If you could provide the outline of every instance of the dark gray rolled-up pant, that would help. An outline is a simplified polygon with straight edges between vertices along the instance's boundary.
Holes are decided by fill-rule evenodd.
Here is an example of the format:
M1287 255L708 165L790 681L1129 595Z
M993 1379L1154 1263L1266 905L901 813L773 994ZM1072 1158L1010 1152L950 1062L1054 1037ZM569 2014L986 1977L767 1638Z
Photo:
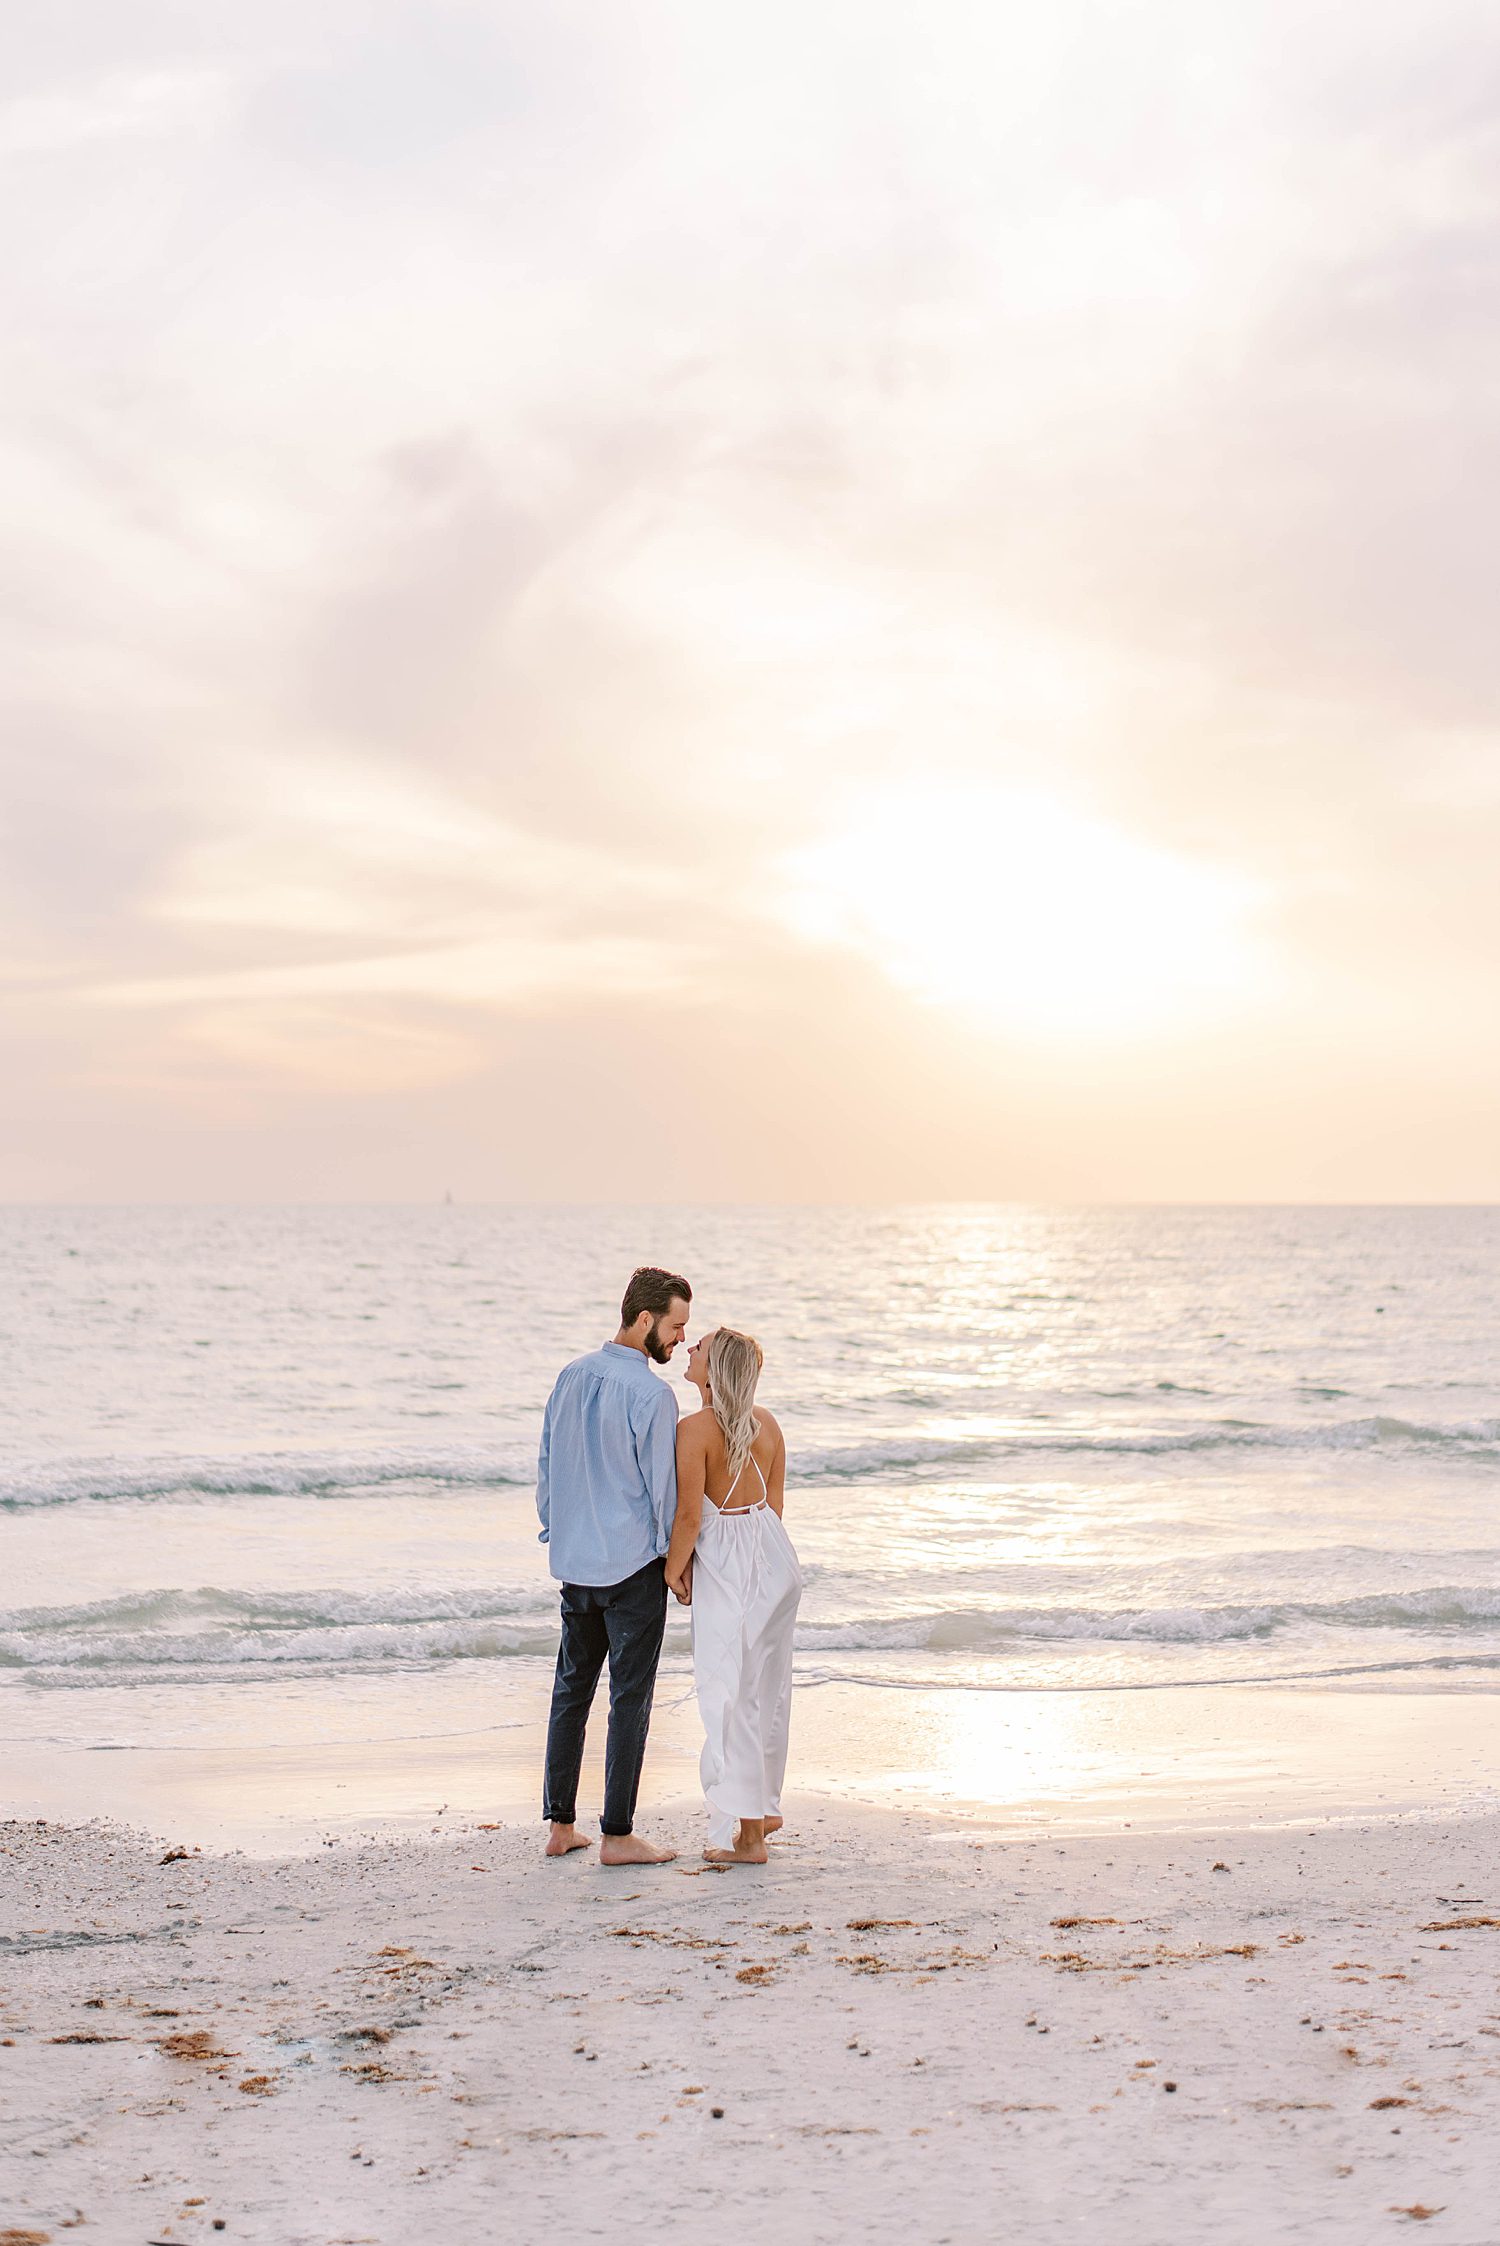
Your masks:
M561 1595L562 1632L552 1697L546 1754L544 1818L564 1824L574 1823L587 1720L601 1670L608 1659L610 1692L602 1832L625 1837L632 1829L667 1610L664 1562L658 1558L617 1585L601 1587L562 1585Z

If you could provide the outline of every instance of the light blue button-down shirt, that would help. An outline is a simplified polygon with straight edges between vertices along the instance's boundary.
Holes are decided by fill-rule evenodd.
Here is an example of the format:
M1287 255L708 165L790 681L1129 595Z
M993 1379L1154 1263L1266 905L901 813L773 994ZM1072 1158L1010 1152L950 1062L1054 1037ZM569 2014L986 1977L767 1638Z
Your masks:
M551 1575L561 1582L597 1587L619 1583L667 1551L676 1509L675 1439L679 1416L673 1392L653 1373L644 1352L613 1342L568 1364L558 1378L545 1411L539 1456L537 1497L541 1542L548 1545Z

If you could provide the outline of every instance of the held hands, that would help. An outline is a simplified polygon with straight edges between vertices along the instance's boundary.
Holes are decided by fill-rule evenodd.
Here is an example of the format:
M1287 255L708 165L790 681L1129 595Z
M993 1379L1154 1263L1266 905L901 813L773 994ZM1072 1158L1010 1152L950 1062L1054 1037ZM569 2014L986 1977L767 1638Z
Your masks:
M691 1600L692 1559L690 1555L679 1575L667 1577L667 1586L680 1605L690 1605Z

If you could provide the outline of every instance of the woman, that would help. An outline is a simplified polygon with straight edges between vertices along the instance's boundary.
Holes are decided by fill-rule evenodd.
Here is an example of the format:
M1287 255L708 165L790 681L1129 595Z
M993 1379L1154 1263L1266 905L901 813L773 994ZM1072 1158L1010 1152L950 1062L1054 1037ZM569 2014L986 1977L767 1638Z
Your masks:
M695 1682L706 1737L699 1768L710 1812L709 1863L765 1864L767 1835L781 1827L780 1800L788 1749L794 1623L803 1584L796 1556L782 1519L786 1447L773 1415L753 1406L764 1354L752 1337L721 1327L692 1346L685 1374L702 1396L702 1409L682 1419L677 1434L677 1512L666 1563L667 1584L681 1603L691 1604Z

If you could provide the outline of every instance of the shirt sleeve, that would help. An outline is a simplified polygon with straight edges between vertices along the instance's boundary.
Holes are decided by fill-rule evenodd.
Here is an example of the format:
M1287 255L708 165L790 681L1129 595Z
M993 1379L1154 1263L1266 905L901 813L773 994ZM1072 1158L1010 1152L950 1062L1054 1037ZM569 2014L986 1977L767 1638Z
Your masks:
M552 1401L550 1395L544 1414L539 1450L536 1498L537 1510L540 1523L539 1542L547 1544L550 1538L550 1492L549 1465Z
M669 1547L677 1503L675 1440L679 1416L672 1393L658 1383L660 1393L653 1400L653 1410L637 1441L637 1455L650 1503L655 1530L657 1557L664 1557Z

